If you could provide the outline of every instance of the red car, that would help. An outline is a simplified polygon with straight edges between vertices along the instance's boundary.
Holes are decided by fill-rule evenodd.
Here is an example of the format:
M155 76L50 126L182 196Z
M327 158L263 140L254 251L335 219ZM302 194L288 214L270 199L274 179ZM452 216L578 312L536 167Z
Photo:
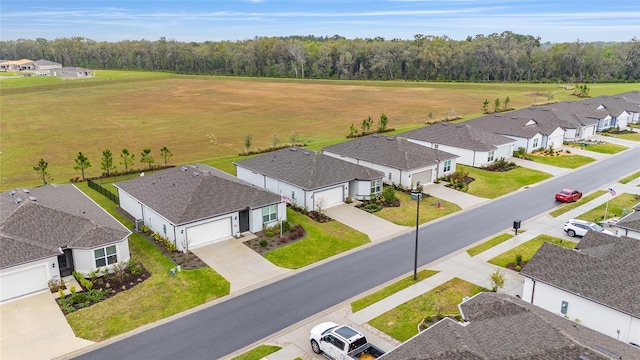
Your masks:
M582 192L579 191L574 189L570 189L564 188L566 189L563 189L555 195L555 199L558 201L567 203L572 202L579 200L582 196Z

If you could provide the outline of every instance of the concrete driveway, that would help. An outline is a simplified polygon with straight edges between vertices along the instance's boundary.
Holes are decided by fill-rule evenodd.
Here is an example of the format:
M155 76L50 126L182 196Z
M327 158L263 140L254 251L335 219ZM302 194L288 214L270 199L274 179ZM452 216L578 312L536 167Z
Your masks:
M411 228L395 224L359 209L349 204L342 204L331 207L326 210L326 215L343 224L369 236L370 240L374 242L388 239L398 234Z
M51 359L85 347L94 343L87 340L77 338L69 325L51 293L47 291L6 303L0 305L0 359Z
M242 243L255 236L250 233L245 233L240 239L232 238L196 248L190 250L195 254L209 266L230 282L231 286L230 291L233 293L274 279L291 271L292 270L279 267L273 264Z

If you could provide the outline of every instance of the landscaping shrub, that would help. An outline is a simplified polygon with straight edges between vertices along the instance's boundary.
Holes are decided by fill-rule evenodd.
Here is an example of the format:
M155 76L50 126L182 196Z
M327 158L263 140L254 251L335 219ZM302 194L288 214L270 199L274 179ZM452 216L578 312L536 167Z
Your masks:
M362 209L370 213L373 213L379 211L383 209L383 206L380 205L375 203L370 203L363 206Z
M496 160L492 163L488 165L481 167L483 170L499 172L505 172L519 167L518 165L513 162L508 162L503 158L501 158Z

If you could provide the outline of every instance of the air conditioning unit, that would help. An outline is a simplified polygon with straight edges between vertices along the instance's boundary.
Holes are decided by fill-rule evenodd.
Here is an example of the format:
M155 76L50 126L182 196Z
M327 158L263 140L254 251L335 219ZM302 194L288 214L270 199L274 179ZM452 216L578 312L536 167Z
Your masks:
M141 229L144 224L144 220L142 219L136 219L135 221L135 225L134 229L137 231L141 231Z

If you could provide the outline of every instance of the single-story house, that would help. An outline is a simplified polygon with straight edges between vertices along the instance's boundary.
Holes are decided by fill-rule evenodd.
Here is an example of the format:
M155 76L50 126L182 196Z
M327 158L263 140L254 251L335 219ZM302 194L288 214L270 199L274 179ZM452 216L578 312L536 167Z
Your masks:
M626 108L629 113L630 113L630 117L628 121L629 124L636 124L640 123L640 91L636 90L616 95L623 98L628 104Z
M640 204L638 204L633 207L633 211L627 215L623 217L613 225L617 229L616 234L619 236L625 236L636 239L640 240Z
M84 77L91 77L96 75L90 70L78 67L65 67L61 68L50 69L51 76L66 77L73 77L77 78Z
M283 195L288 201L305 208L315 210L323 210L332 206L341 204L349 197L356 199L368 199L373 194L380 194L382 190L382 179L385 174L380 171L338 159L324 154L298 147L290 147L249 158L235 163L237 177L255 185Z
M573 250L546 243L537 252L521 271L525 279L522 299L557 315L565 317L579 323L583 326L626 343L640 344L640 272L636 270L640 253L640 241L625 236L619 237L598 232L588 231Z
M456 124L445 122L423 127L396 135L400 138L405 138L409 141L426 147L456 155L458 156L456 163L476 167L480 167L488 165L501 158L508 158L512 157L516 141L508 137L500 135L475 127L469 126L468 122Z
M113 184L118 190L120 207L136 219L136 226L144 225L174 243L179 251L186 251L192 248L237 236L246 231L257 232L286 219L286 206L279 195L252 185L233 176L206 165L197 164L171 168Z
M30 189L16 189L0 193L0 302L48 289L49 280L58 280L77 271L85 275L98 268L112 267L116 263L128 261L130 257L128 241L131 232L124 226L73 185L48 185Z
M498 360L517 359L562 359L583 360L640 359L640 349L631 346L578 325L572 320L557 316L510 295L486 292L482 292L458 304L464 322L458 322L447 317L434 324L397 347L377 359L382 360L459 360L494 359Z
M566 125L565 121L560 122L555 113L548 108L533 107L508 112L488 115L465 122L468 126L488 132L501 135L515 140L514 149L525 148L527 153L542 148L546 149L552 147L557 149L563 145L564 137L564 131L561 125Z
M597 131L603 131L612 128L626 129L628 121L633 121L634 115L631 113L633 110L638 111L638 105L626 101L624 97L617 95L612 97L604 96L581 100L582 101L567 101L554 104L550 104L546 106L557 111L572 114L583 120L597 121Z
M54 69L62 68L62 65L59 63L43 59L41 59L34 62L35 66L35 70L40 71L47 71Z
M456 172L456 160L459 156L440 150L419 145L402 138L384 136L373 134L330 146L322 149L323 154L356 164L378 170L384 173L383 181L388 184L399 184L406 188L413 188L418 182L422 185L430 184L440 177Z
M15 71L30 70L34 70L35 66L34 61L27 59L21 59L19 60L5 60L0 62L0 69L7 71Z

